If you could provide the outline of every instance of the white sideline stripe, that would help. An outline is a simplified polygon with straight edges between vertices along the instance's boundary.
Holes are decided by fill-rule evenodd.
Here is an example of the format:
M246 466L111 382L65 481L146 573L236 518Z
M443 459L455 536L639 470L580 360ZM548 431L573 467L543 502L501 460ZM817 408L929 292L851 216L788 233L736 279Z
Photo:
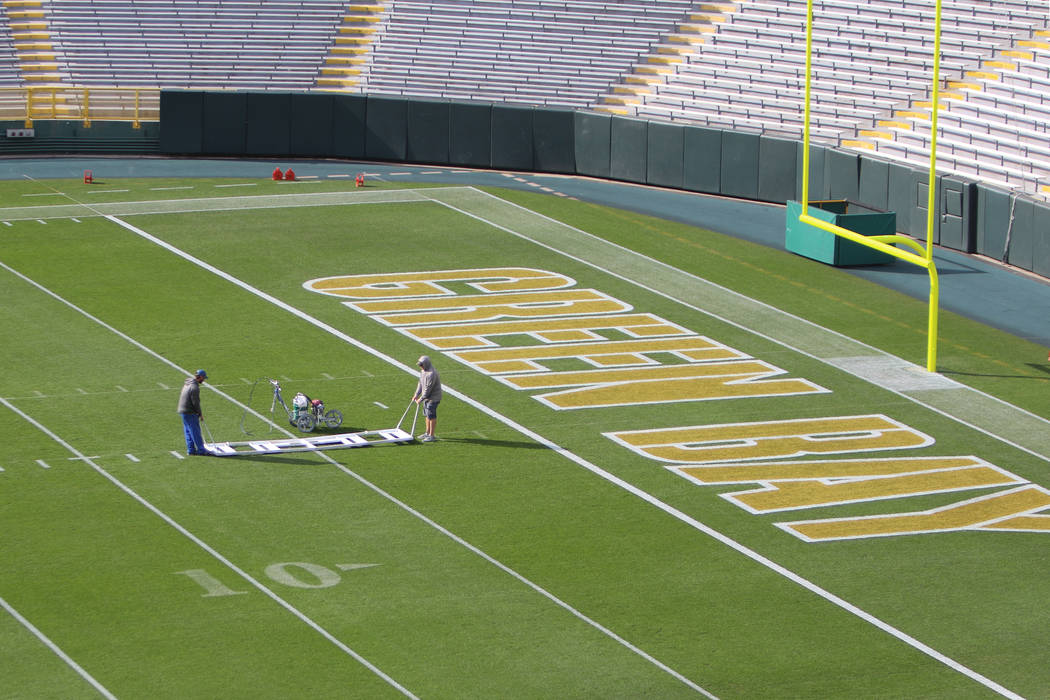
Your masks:
M954 660L917 639L751 549L659 500L631 484L536 435L539 441L550 446L587 469L641 498L664 511L832 603L891 635L954 670L1006 697L1022 700L1020 696L992 680ZM764 335L737 322L723 318L636 281L553 247L507 227L442 201L430 198L436 203L505 232L581 263L715 318L818 360L823 360L786 345L775 338ZM586 233L514 203L506 202L517 208L592 237ZM664 263L637 254L664 267L678 270ZM480 194L505 202L493 195L471 188ZM511 425L511 420L499 417L506 424ZM522 432L532 434L527 428L519 427ZM629 252L621 246L609 243L616 247ZM429 197L425 191L419 191L425 196Z
M591 618L524 576L348 468L324 453L317 455L329 462L359 482L449 538L498 568L579 619L691 688L709 698L716 697L691 680ZM288 304L138 228L108 214L105 218L186 260L224 279L238 287L286 311L324 331L390 364L415 377L416 370ZM605 473L555 444L448 386L443 389L472 406L560 453L600 473ZM131 341L159 359L171 363L136 341ZM225 397L233 403L244 406L230 396ZM283 426L277 426L286 434L291 435Z
M408 697L415 696L311 619L227 558L118 479L113 476L45 426L16 407L4 398L0 397L0 403L38 429L57 443L90 465L95 471L213 557L240 576L258 590L320 634L329 641Z
M49 649L95 689L100 694L107 699L116 700L116 696L114 695L67 654L56 644L26 618L22 615L5 600L0 596L0 606L5 610L18 622L36 637Z

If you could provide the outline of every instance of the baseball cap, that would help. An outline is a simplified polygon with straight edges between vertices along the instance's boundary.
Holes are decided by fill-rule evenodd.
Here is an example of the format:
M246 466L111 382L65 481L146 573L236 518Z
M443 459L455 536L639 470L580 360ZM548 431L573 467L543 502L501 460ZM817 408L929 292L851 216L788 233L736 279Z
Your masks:
M199 376L205 378L208 376L205 370L203 369L199 369L195 372L195 376Z

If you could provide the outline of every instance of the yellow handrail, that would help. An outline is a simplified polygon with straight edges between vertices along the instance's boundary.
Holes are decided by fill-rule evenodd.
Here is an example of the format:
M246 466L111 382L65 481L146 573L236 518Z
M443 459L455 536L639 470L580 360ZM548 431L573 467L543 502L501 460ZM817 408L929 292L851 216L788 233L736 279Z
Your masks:
M160 89L155 87L71 87L55 85L51 86L31 86L15 88L0 88L0 121L23 121L26 128L32 128L34 120L82 120L85 127L90 127L93 121L120 121L131 122L134 128L140 128L142 122L159 122Z

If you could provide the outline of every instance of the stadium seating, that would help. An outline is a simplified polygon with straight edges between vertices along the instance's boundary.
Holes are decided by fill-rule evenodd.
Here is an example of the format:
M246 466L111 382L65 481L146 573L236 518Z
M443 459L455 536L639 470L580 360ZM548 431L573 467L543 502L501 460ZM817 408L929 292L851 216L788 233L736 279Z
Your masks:
M568 107L799 139L802 135L805 79L806 4L797 0L714 0L702 4L686 0L366 0L359 4L329 0L5 0L0 15L0 89L32 85L317 90ZM1044 145L1050 128L1050 20L1044 3L1033 0L942 0L940 133L936 142L944 171L982 177L1029 192L1050 181L1050 155ZM814 0L810 138L816 143L863 151L923 166L929 161L935 0Z

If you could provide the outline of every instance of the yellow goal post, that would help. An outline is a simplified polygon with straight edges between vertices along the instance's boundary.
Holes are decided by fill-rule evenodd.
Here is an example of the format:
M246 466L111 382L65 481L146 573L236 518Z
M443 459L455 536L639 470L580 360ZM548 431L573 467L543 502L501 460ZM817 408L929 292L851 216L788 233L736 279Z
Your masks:
M927 355L926 370L936 372L937 335L939 287L936 269L932 255L936 175L937 122L939 102L939 89L941 25L941 0L936 0L935 11L935 28L932 87L931 146L929 169L926 233L925 247L909 237L898 234L878 236L864 236L832 223L821 220L809 214L810 109L812 72L813 0L807 0L807 23L806 32L803 152L801 207L799 222L815 227L921 267L928 271L930 282L927 340ZM893 244L899 244L912 248L915 252L900 249Z

